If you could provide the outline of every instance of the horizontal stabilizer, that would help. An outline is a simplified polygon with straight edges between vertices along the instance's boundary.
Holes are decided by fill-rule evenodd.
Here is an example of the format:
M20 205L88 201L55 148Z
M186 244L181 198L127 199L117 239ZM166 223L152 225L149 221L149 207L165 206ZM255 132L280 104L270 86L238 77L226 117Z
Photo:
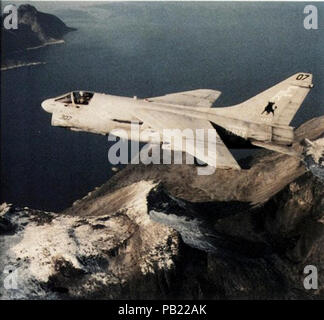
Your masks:
M275 143L270 143L258 141L252 141L251 143L256 146L260 147L273 151L292 156L299 156L299 154L294 150L290 147L283 146L274 144Z

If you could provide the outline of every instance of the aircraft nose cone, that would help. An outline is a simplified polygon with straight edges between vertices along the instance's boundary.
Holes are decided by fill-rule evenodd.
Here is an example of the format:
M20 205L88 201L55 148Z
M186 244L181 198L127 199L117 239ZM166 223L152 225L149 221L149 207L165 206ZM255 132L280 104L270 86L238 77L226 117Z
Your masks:
M49 113L52 113L54 111L55 107L55 103L54 99L48 99L44 101L43 101L41 105L44 110Z

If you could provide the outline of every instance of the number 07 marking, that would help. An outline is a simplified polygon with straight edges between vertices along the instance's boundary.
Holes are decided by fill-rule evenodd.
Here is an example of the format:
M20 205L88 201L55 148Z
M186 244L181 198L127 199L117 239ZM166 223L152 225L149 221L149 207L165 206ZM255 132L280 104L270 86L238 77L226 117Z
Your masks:
M296 78L296 80L304 80L308 78L310 76L307 74L299 74Z

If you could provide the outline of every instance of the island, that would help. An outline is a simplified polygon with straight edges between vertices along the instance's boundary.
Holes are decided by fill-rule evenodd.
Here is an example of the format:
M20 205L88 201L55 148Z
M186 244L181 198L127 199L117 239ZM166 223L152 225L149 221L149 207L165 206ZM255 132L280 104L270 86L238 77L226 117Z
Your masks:
M40 64L43 62L28 61L30 62L22 62L20 57L21 53L28 49L40 47L64 42L63 36L69 32L76 30L75 28L68 27L63 21L54 15L38 11L34 6L27 4L19 5L18 12L18 28L7 30L4 26L4 20L7 15L2 15L1 32L1 70L4 70L25 65L31 65Z

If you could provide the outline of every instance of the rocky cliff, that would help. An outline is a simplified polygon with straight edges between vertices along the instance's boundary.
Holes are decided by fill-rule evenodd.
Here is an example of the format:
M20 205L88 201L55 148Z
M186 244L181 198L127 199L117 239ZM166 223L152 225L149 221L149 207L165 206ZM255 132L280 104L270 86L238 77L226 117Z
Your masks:
M229 170L217 170L212 176L197 176L195 167L190 165L150 166L135 165L126 167L105 184L74 204L70 209L58 214L5 205L1 207L0 224L0 270L11 268L18 289L5 289L0 287L1 298L96 298L115 299L126 298L153 299L157 298L258 299L313 299L324 298L323 250L324 240L324 186L320 179L306 169L304 164L296 158L261 150L258 155L245 163L248 168L240 172ZM324 117L311 120L296 130L296 148L300 148L304 138L319 141L324 132ZM303 286L305 265L315 265L319 272L319 286L317 290L306 290ZM312 164L316 165L317 153L310 150L307 155L313 158ZM0 276L0 282L9 276L8 272Z
M69 32L76 29L69 27L61 20L56 16L38 11L34 6L25 4L18 7L18 29L6 29L3 22L6 16L4 14L1 18L1 49L2 67L9 67L13 65L15 60L20 58L16 56L21 52L27 49L55 43L62 40L64 35Z

